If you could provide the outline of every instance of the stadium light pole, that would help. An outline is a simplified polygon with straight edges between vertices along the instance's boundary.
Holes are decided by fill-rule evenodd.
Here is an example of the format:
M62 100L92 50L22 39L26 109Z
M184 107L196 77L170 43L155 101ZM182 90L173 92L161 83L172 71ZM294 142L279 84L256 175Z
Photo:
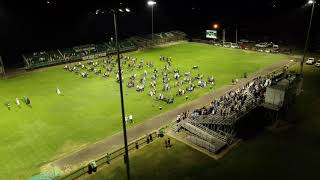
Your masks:
M312 5L311 15L309 23L307 35L305 43L303 58L300 64L300 73L303 74L303 68L306 55L308 47L309 39L312 23L314 11L315 6L316 2L315 0L309 0L308 3L310 5Z
M151 6L152 12L152 40L154 40L154 7L157 3L157 2L153 0L150 0L147 2L148 6Z
M128 148L127 133L126 129L125 112L124 102L122 78L121 68L120 55L120 50L118 40L118 34L117 15L118 11L122 13L125 12L121 9L112 9L111 12L113 13L114 21L115 40L117 55L118 72L119 76L120 92L121 103L122 117L123 129L123 133L125 149L125 155L124 160L126 165L127 175L127 179L130 180L130 174L129 157ZM131 9L127 8L124 10L128 13L131 11L129 10Z
M1 73L5 78L6 74L4 66L1 55L0 57L0 75L1 77Z

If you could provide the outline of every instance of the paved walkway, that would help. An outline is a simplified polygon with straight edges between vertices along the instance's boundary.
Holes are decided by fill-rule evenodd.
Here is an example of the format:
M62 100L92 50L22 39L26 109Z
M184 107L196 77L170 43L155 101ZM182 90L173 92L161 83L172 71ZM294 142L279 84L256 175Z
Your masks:
M252 75L246 79L242 79L238 84L234 85L227 85L215 91L193 101L176 109L163 113L143 123L129 129L128 130L128 140L129 142L141 137L150 132L168 124L174 120L177 115L188 110L193 110L197 108L200 108L210 103L214 98L219 97L223 95L230 90L238 88L244 85L256 76L265 75L275 70L288 64L290 62L286 60L273 65L257 72ZM89 145L83 149L79 151L66 156L63 158L50 163L51 166L56 167L64 171L68 171L78 167L84 163L97 158L115 149L123 146L123 136L122 132L121 132L98 142L94 144Z

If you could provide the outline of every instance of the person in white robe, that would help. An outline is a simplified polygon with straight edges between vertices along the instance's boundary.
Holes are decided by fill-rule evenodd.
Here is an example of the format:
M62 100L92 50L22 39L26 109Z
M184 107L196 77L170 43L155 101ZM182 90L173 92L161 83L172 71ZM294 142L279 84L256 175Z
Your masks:
M19 99L20 98L16 98L16 103L20 108L21 105Z

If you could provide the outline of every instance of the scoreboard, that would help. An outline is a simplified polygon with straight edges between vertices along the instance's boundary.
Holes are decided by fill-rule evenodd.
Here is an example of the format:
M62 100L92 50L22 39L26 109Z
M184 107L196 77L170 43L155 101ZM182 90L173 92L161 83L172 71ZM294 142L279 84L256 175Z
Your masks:
M206 38L213 39L217 39L217 31L215 30L206 30Z

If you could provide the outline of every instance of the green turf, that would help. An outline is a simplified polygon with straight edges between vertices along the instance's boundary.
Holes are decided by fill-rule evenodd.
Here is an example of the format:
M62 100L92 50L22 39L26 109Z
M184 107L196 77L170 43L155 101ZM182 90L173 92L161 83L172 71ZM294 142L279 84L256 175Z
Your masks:
M319 109L320 101L319 93L320 89L320 68L316 68L312 66L305 66L304 93L298 97L295 105L291 107L288 117L294 124L289 128L277 132L265 130L253 139L245 141L231 151L224 157L217 161L210 158L181 143L173 142L174 146L170 150L163 148L164 140L158 141L132 154L131 155L131 169L133 180L142 180L146 179L159 180L173 180L177 179L182 180L214 179L225 180L233 179L264 180L268 180L272 179L281 180L287 179L294 180L303 180L301 179L315 180L319 179L320 145L319 141L320 133L320 113ZM90 176L86 179L125 180L125 167L122 159L114 162L110 166L103 169L99 169L97 174Z
M0 125L1 129L0 134L1 138L0 145L0 179L10 176L10 179L24 179L40 171L40 167L45 164L77 149L81 146L92 143L107 137L121 130L121 122L118 85L115 81L115 75L107 79L93 75L87 80L65 70L60 66L46 69L42 69L27 73L25 75L5 80L0 80ZM197 43L183 43L177 45L130 53L134 57L142 58L146 60L153 60L157 68L163 68L164 64L158 60L160 55L171 56L173 60L173 66L177 67L182 71L190 71L195 64L200 67L199 72L207 76L212 75L216 78L217 83L213 90L230 83L232 78L239 78L244 72L251 73L288 57L281 55L264 54L231 49L225 49ZM149 86L144 93L138 93L133 89L124 88L126 109L127 114L134 114L135 124L140 123L160 113L157 107L162 106L165 111L172 109L186 102L183 97L175 99L175 104L169 105L153 100L147 94L149 90ZM14 103L16 97L21 98L28 95L33 107L27 107L24 103L20 109ZM197 98L211 91L210 88L198 90L189 96L189 100ZM56 91L58 86L65 96L57 96ZM12 105L10 112L4 104L8 100ZM136 72L141 75L143 70ZM129 74L125 73L126 81ZM170 93L175 94L175 89Z

